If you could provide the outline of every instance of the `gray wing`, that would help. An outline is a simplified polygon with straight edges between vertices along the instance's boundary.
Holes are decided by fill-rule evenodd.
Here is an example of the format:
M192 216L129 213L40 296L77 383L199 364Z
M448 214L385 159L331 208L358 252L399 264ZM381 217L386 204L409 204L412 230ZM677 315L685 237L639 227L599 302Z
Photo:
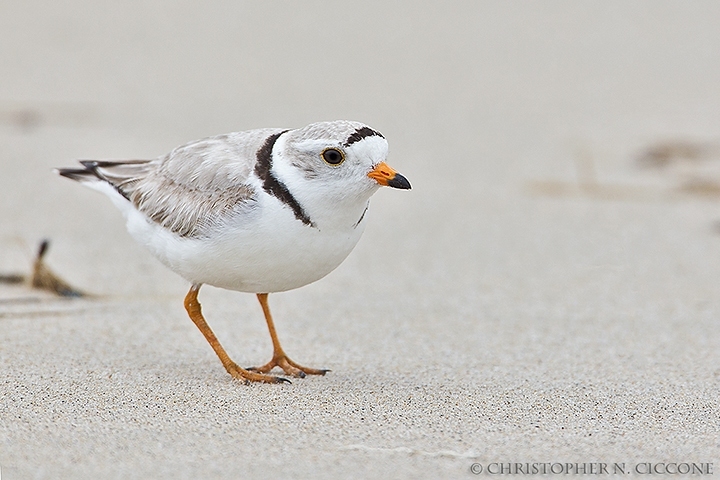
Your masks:
M61 175L80 180L83 173L90 173L95 177L110 184L139 210L152 220L180 236L191 237L203 236L207 227L221 222L239 209L252 208L256 190L247 182L255 164L257 152L268 136L283 131L279 129L260 129L217 136L196 141L176 148L168 154L155 160L147 160L119 162L82 162L86 170L60 170Z

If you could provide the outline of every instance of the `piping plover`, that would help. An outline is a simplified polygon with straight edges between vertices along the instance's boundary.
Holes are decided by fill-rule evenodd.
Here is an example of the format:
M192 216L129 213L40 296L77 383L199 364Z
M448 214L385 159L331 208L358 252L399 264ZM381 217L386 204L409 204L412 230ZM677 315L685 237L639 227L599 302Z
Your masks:
M56 170L60 175L76 180L107 195L125 216L129 233L163 263L193 284L185 298L185 307L190 317L206 338L230 375L244 381L280 383L287 379L266 374L277 366L288 375L303 377L307 374L324 375L328 370L303 367L290 359L280 345L267 301L269 293L291 290L319 280L337 267L353 249L364 230L370 197L382 186L410 190L409 181L386 164L388 145L382 134L366 125L350 121L318 122L296 130L260 129L215 136L186 144L155 160L105 161L80 161L84 168ZM256 294L266 319L274 349L272 360L261 367L244 369L231 360L203 317L197 296L202 284Z

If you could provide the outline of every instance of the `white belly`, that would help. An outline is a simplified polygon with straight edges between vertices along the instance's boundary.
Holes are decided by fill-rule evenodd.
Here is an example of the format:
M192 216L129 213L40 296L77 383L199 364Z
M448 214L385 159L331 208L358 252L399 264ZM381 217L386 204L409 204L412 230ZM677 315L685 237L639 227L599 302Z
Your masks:
M275 204L263 207L263 212L240 217L204 238L183 238L169 232L136 211L129 215L127 224L129 232L140 243L146 246L161 262L192 283L201 283L243 292L258 293L278 292L298 288L320 279L336 268L348 255L357 243L364 229L364 221L355 227L351 225L341 228L330 228L320 229L308 226L297 220L289 209Z

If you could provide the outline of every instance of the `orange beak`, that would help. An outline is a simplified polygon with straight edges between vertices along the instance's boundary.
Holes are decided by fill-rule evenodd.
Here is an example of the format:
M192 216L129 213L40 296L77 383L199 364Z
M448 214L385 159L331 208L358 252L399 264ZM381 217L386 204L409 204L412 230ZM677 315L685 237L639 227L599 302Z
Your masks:
M374 179L379 185L402 189L410 189L411 186L408 180L402 175L398 173L391 167L384 162L381 162L373 168L373 170L368 173L368 177Z

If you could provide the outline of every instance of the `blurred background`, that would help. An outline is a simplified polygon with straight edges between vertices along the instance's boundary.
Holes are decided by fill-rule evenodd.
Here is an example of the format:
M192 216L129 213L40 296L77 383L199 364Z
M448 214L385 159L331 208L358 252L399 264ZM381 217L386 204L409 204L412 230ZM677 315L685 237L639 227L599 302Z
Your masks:
M2 2L0 20L0 167L0 268L17 269L25 262L38 238L52 237L55 262L77 264L87 251L107 257L122 279L146 260L125 236L120 217L105 199L53 175L52 167L73 165L77 159L153 158L189 140L224 132L269 126L298 127L318 120L353 119L365 122L384 133L391 145L390 163L412 180L415 189L409 196L381 193L371 230L394 220L396 229L417 222L412 235L402 236L406 248L422 249L424 259L459 239L477 262L477 241L496 256L533 220L514 210L515 197L582 196L577 184L624 182L618 190L601 190L596 196L662 201L663 195L698 176L714 175L720 131L720 58L720 5L713 1L677 2L359 2L121 2L27 2ZM95 286L99 273L75 264L76 282ZM719 193L710 181L697 190L706 199ZM415 236L436 232L430 244ZM467 259L452 267L467 269Z
M471 458L493 461L691 460L711 461L717 446L718 381L720 226L720 1L466 1L262 2L213 1L29 2L0 1L0 273L27 272L39 240L50 238L49 265L74 286L98 295L94 300L62 302L21 286L0 285L0 368L4 376L0 460L28 478L50 472L95 472L94 479L148 470L158 477L205 476L207 464L236 477L274 465L277 478L311 477L321 468L329 479L347 476L347 465L387 476L387 465L404 464L408 478L447 478L466 472ZM327 378L297 381L288 389L236 388L182 310L187 283L163 267L128 236L120 214L105 197L51 172L82 159L153 159L188 141L220 133L263 127L294 127L334 118L359 120L382 132L391 144L388 162L412 182L412 191L381 190L372 200L366 233L349 259L323 281L271 299L283 346L301 363L334 370ZM270 347L257 303L252 296L204 287L201 298L210 322L234 358L243 365L264 362Z

